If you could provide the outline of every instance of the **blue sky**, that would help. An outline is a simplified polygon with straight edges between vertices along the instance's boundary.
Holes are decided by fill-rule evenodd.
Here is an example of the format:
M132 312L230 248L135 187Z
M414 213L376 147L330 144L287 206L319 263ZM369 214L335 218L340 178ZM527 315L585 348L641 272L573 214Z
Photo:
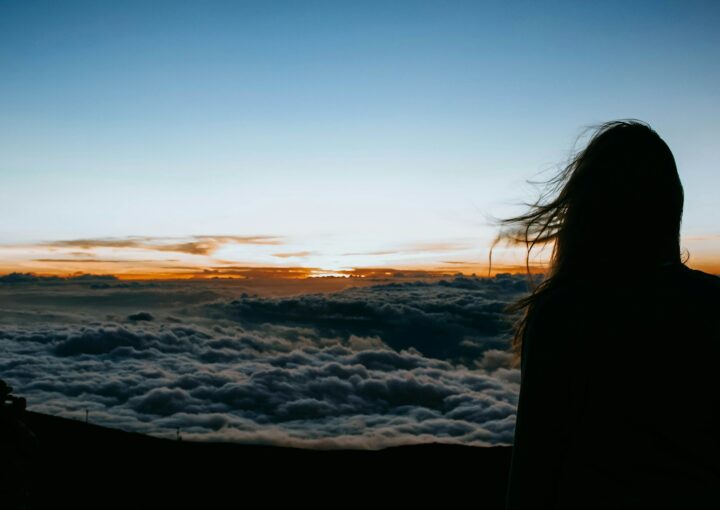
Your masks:
M585 126L617 118L635 117L649 122L673 149L685 189L684 245L697 263L718 258L720 230L716 218L718 175L720 10L714 2L348 2L342 1L184 2L38 1L0 0L0 209L0 269L51 270L77 268L77 263L38 262L52 241L135 236L179 239L197 235L278 236L278 245L225 243L205 254L176 253L172 263L207 265L230 263L324 267L329 270L362 266L401 267L449 267L447 261L484 264L493 232L481 213L500 215L521 210L511 205L534 199L534 189L524 180L549 175L566 157ZM148 259L158 254L150 248L87 248L74 254L54 246L53 257Z

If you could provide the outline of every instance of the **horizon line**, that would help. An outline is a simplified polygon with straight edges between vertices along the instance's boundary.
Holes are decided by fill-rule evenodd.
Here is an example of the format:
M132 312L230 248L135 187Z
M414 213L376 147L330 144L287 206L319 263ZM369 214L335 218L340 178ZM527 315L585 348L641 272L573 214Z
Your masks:
M202 267L193 270L181 271L142 271L116 272L65 270L36 271L21 267L8 267L0 269L0 278L12 275L41 278L73 279L78 278L109 278L124 281L171 280L238 280L261 279L296 280L308 280L330 278L355 279L404 278L437 278L458 276L471 277L494 277L499 274L526 275L530 274L534 275L543 274L549 269L548 264L536 264L529 265L529 273L526 265L514 264L493 264L492 270L488 272L488 266L468 266L461 268L363 267L335 270L300 266L288 267L257 266ZM720 261L711 260L691 265L693 269L697 269L712 274L720 274Z

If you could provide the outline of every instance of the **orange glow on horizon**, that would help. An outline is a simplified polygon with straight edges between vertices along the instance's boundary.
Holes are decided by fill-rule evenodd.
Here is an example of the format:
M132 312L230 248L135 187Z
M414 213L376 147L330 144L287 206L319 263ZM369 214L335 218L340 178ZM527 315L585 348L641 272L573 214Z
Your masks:
M35 270L24 267L0 267L0 275L12 273L28 273L41 277L53 277L70 278L84 275L113 276L120 280L210 280L214 279L233 280L245 280L253 278L296 279L314 279L331 278L354 279L403 278L426 278L451 277L459 274L467 276L487 277L487 267L479 266L447 267L365 267L342 270L333 270L318 268L290 267L215 267L210 269L202 267L192 270L186 266L181 270L174 271L170 268L154 271L148 268L141 271L134 271L130 268L124 270L106 271L91 267L69 270L58 269L46 270ZM526 266L494 264L491 276L501 273L526 273ZM542 273L546 268L538 266L531 266L531 273Z
M339 278L347 279L420 278L451 277L457 275L484 277L494 277L500 273L527 274L527 267L523 264L493 264L490 276L487 265L464 264L455 266L376 267L357 267L339 270L296 266L292 267L252 266L179 267L176 271L171 267L165 266L155 271L150 267L146 267L141 270L135 267L118 268L114 271L91 266L79 268L75 267L71 270L63 269L52 269L36 270L28 267L0 266L0 275L12 273L28 273L41 277L57 277L66 278L84 275L113 276L120 280L210 280L214 279L233 280L242 280L262 278L271 279L306 279ZM693 269L720 275L720 259L705 258L685 263ZM530 274L545 273L548 269L547 264L530 264Z

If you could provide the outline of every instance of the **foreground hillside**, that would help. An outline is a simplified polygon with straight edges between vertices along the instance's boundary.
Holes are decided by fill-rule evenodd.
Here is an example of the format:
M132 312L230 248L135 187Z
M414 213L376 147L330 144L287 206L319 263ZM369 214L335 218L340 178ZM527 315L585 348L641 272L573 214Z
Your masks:
M471 507L486 509L502 508L511 447L482 448L435 443L391 448L374 451L346 450L319 451L258 445L177 441L156 438L106 428L71 420L28 412L24 420L38 438L40 449L31 467L31 508L49 508L67 505L73 508L167 508L184 506L245 508L269 505L308 505L312 508L335 508L350 505L369 505L402 504L404 508L433 501L445 508Z

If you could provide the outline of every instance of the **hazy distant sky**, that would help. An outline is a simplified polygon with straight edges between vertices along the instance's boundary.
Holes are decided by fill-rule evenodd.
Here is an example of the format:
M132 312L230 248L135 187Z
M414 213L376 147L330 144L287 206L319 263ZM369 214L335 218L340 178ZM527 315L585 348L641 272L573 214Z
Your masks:
M0 217L0 270L127 272L230 265L297 266L336 270L363 267L483 269L494 230L486 225L484 213L502 216L521 210L511 204L534 199L534 189L524 180L548 176L567 156L583 127L615 118L633 117L649 122L668 143L676 157L686 197L682 245L691 252L690 266L709 267L720 260L720 226L717 219L720 148L720 8L716 2L668 1L545 2L373 1L66 1L0 0ZM493 260L522 261L498 251Z

